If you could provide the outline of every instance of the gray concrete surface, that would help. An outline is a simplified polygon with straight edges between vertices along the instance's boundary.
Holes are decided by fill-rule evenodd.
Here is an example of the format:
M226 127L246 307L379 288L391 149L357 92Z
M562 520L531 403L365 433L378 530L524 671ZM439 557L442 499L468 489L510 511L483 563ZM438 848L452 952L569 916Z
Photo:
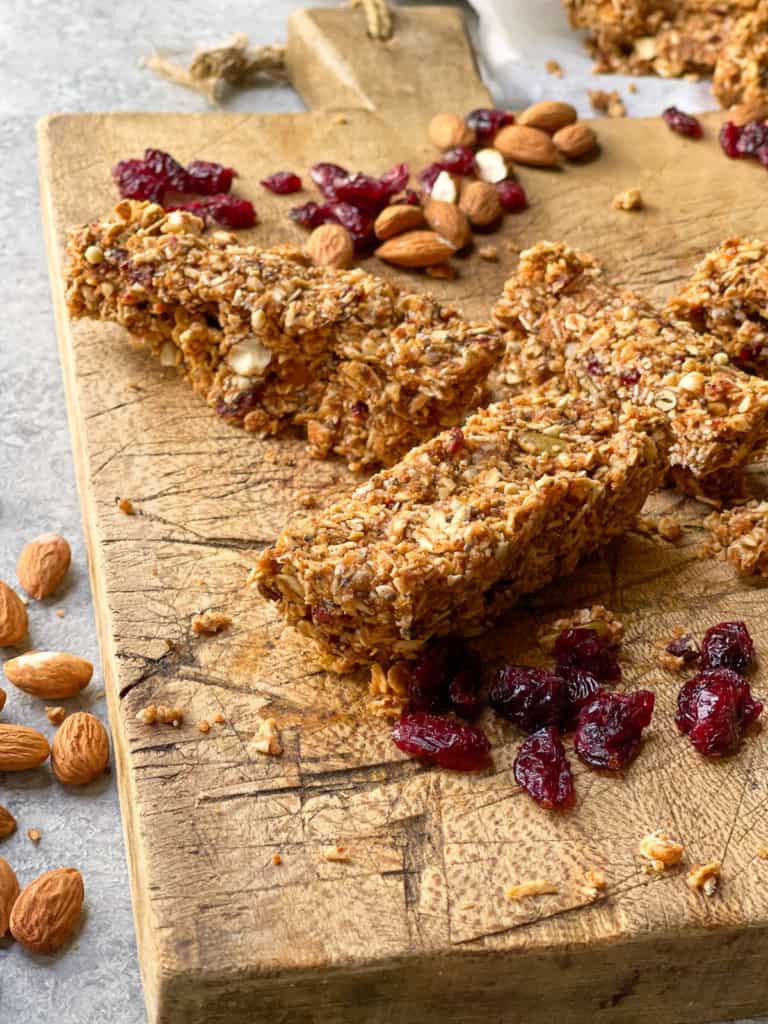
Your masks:
M155 45L190 50L198 43L219 41L233 31L246 31L254 42L271 42L283 38L285 16L299 4L291 0L236 0L226 5L209 5L196 0L114 5L103 0L83 0L77 5L57 0L7 0L0 8L0 217L0 381L0 577L15 582L15 560L24 541L44 530L60 530L73 544L73 567L66 587L56 598L30 606L30 639L36 647L69 649L98 663L98 654L38 208L34 128L37 117L53 111L153 110L192 111L205 109L204 99L155 78L137 63ZM0 777L0 802L10 807L19 821L19 831L0 845L0 854L15 866L22 884L52 867L72 864L83 870L86 884L86 909L80 931L64 954L54 958L30 956L8 941L0 941L0 1022L22 1024L45 1019L66 1024L146 1024L139 979L122 835L114 781L110 778L76 792L66 792L42 771ZM230 109L284 111L301 109L301 103L288 87L258 89L235 97ZM10 694L5 718L30 724L52 733L39 703L15 691ZM95 679L80 705L107 718L99 678ZM25 835L28 828L39 828L43 838L36 847Z

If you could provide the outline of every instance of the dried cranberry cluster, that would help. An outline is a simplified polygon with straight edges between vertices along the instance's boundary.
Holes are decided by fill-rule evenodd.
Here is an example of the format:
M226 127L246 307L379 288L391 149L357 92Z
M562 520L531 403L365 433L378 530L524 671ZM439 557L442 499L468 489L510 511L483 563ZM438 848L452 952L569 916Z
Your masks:
M225 226L235 228L249 228L256 223L255 209L248 200L229 194L233 179L237 174L235 170L216 163L197 160L184 167L169 154L161 150L147 148L142 159L129 159L120 161L111 169L121 197L160 203L168 210L184 209Z
M728 120L721 127L719 134L719 142L726 155L730 158L748 158L757 159L763 166L768 167L768 127L763 121L752 121L740 126Z

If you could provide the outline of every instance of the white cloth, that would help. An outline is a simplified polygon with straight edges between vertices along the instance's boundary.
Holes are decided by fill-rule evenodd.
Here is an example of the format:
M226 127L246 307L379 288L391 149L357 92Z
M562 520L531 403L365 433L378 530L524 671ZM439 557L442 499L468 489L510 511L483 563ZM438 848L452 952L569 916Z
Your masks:
M469 0L479 15L479 33L484 73L499 102L515 110L543 98L566 100L574 105L582 117L593 116L587 96L588 89L617 90L623 99L629 116L654 116L672 104L689 113L717 109L708 80L697 83L651 76L597 75L590 73L593 62L584 48L581 35L570 28L561 0ZM546 72L545 65L551 59L557 60L563 68L564 77L559 79ZM633 80L637 86L637 94L629 93L627 86Z

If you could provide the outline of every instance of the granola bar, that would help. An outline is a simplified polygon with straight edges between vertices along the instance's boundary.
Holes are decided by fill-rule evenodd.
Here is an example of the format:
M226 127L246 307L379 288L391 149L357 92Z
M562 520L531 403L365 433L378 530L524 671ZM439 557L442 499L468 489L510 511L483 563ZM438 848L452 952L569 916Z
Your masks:
M764 432L768 413L768 385L729 366L729 359L717 337L696 332L688 323L671 320L633 292L619 292L606 284L594 259L563 244L543 242L522 254L517 273L506 282L503 296L493 310L493 321L506 332L507 351L492 379L496 398L514 395L553 376L562 379L573 394L589 397L599 406L628 402L651 406L668 413L673 439L669 457L675 481L701 481L746 463Z
M394 463L408 448L460 421L467 409L480 403L488 371L501 352L501 340L489 324L471 324L427 294L410 294L360 269L341 271L311 266L301 251L287 246L262 251L225 232L203 233L203 221L181 210L168 214L158 205L125 200L106 219L70 230L67 299L70 315L115 321L144 340L164 365L177 365L194 389L226 420L265 436L295 425L305 428L314 456L342 455L353 468Z
M547 384L541 391L492 405L470 416L462 427L450 430L410 451L397 466L380 472L343 501L324 511L294 519L258 563L256 579L261 594L277 604L286 621L316 642L327 665L338 672L371 661L385 664L415 655L432 637L455 633L470 635L480 633L523 595L574 569L580 558L628 529L650 490L657 486L665 469L668 432L664 416L646 409L599 410Z
M742 16L732 27L715 67L712 86L713 93L723 107L751 101L768 99L768 2L761 0L750 11Z
M730 238L706 255L691 277L668 303L667 310L674 318L688 320L696 330L709 332L720 340L732 363L745 370L768 379L768 244L757 240Z
M710 535L710 553L718 555L725 559L741 574L768 577L768 502L752 501L743 506L712 513L703 523Z

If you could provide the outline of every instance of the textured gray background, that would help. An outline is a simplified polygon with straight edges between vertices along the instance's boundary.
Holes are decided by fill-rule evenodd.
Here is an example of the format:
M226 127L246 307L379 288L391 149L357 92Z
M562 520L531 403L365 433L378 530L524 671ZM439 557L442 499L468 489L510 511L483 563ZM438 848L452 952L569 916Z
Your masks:
M299 4L290 0L235 0L224 6L197 1L114 5L103 0L82 0L77 6L57 0L7 0L0 7L0 258L0 438L0 577L14 584L16 559L23 542L45 530L61 531L73 545L73 567L67 586L55 598L30 606L30 636L33 646L73 651L99 663L38 207L34 127L36 119L47 112L120 110L193 111L205 109L205 101L193 93L169 85L138 66L154 45L191 50L199 43L217 42L235 30L247 32L255 43L284 39L284 17ZM27 955L10 942L0 940L0 1023L49 1019L64 1024L147 1024L139 981L121 827L113 779L67 793L43 771L0 777L0 802L12 808L21 828L1 845L0 854L14 866L23 884L52 867L72 864L84 871L87 903L81 931L64 954L54 959ZM290 88L271 87L240 94L229 109L287 111L303 108ZM52 732L39 703L15 691L9 697L5 717ZM106 718L100 681L97 676L80 705ZM30 826L43 832L37 847L25 835ZM544 83L532 81L531 96L539 95ZM556 89L566 99L567 77Z

